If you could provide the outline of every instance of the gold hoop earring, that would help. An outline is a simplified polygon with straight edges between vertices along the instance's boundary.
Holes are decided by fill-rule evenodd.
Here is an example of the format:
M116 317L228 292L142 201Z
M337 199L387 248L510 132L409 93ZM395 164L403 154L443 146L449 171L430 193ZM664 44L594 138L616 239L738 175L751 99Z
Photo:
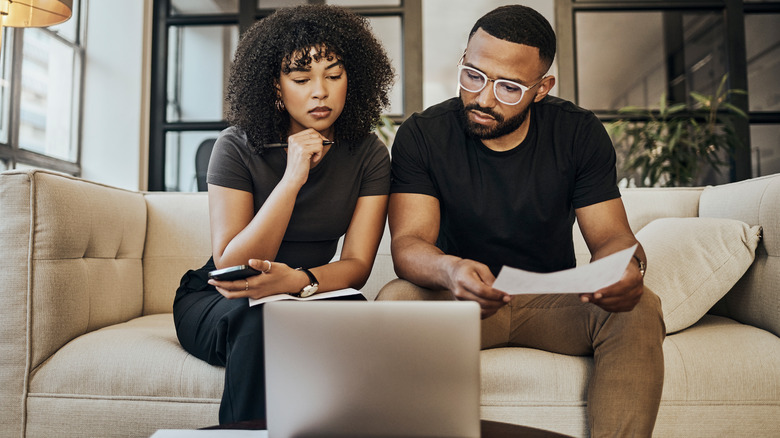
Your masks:
M284 104L282 100L281 99L277 99L275 102L275 106L277 111L281 113L285 112L286 109Z

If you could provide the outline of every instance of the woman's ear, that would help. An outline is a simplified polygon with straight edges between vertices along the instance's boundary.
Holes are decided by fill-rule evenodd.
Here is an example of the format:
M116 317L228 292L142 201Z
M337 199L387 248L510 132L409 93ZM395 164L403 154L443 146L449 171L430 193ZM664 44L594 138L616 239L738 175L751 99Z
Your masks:
M537 102L543 99L551 91L554 86L556 81L553 75L548 76L544 77L538 86L537 92L534 99L534 102Z

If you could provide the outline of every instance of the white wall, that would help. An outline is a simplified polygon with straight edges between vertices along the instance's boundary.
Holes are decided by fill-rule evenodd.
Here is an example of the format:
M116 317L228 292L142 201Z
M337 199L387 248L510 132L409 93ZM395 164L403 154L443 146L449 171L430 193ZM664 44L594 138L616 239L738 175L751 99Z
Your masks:
M82 164L82 178L132 190L144 189L146 184L146 162L148 138L148 86L144 80L148 64L144 54L146 42L144 21L151 6L151 1L92 0L88 2L84 93L81 160Z

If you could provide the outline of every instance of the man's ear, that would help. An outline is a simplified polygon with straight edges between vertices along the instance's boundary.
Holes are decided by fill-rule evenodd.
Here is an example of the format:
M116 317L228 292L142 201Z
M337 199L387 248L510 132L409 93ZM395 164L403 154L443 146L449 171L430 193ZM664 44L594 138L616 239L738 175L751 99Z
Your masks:
M554 86L556 81L554 75L549 75L542 79L542 80L538 86L537 92L534 99L534 102L538 102L544 98L551 91Z

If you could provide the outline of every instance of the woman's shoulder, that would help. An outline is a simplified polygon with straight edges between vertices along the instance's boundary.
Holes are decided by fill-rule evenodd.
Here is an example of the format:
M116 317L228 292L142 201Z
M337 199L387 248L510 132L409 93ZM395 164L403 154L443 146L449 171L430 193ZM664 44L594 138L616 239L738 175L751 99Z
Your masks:
M244 130L237 126L231 126L221 131L217 139L217 143L228 143L237 144L248 145L248 138Z
M381 159L385 157L389 158L389 152L388 147L376 134L372 132L364 138L358 146L358 151L362 150L366 156L375 157Z

